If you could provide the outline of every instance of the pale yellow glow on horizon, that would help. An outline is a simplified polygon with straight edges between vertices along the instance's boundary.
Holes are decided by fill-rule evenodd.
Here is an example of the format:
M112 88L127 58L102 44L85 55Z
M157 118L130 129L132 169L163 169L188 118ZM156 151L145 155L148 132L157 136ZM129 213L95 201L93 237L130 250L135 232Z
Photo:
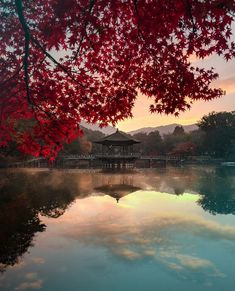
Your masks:
M116 125L119 129L127 132L130 131L145 127L154 127L171 124L175 123L183 125L188 125L197 123L203 116L208 114L213 111L219 112L220 111L230 111L235 110L235 81L233 86L228 80L222 84L222 80L219 85L230 94L228 94L219 99L216 99L208 102L202 101L195 102L192 106L190 110L181 113L179 117L175 117L174 115L156 114L158 113L151 114L149 111L149 105L151 104L151 100L146 98L145 96L138 96L135 106L133 110L133 117L120 122Z

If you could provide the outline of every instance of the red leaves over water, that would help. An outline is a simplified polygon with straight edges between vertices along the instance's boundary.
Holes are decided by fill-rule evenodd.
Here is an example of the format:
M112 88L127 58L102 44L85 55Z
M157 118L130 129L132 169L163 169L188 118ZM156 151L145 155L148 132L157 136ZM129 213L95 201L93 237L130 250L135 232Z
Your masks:
M235 45L231 40L231 24L234 18L235 8L235 1L225 0L199 0L148 0L117 0L113 1L97 0L71 0L67 1L55 0L22 1L24 17L30 33L29 55L27 60L29 81L29 95L26 91L24 64L25 55L25 32L22 27L13 1L3 0L0 9L0 90L1 94L0 113L0 146L5 146L12 140L16 141L22 151L38 156L53 157L62 147L63 140L69 142L80 134L79 122L83 119L89 122L98 122L102 125L109 123L114 124L118 121L131 116L131 112L138 92L145 94L154 100L149 111L176 115L189 108L191 103L197 100L208 100L219 97L224 93L219 89L211 89L210 84L218 75L212 70L200 69L190 64L190 56L193 54L199 58L204 58L214 54L222 55L226 60L235 56Z

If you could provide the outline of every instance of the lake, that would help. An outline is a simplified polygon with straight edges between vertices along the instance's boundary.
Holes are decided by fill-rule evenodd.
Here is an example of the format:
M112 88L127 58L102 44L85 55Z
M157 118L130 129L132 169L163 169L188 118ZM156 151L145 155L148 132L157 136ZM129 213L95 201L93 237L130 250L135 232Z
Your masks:
M178 290L182 291L211 290L232 290L235 280L235 167L216 167L189 166L179 168L175 167L138 170L134 173L112 174L91 171L71 170L0 170L0 290L89 291L149 291Z

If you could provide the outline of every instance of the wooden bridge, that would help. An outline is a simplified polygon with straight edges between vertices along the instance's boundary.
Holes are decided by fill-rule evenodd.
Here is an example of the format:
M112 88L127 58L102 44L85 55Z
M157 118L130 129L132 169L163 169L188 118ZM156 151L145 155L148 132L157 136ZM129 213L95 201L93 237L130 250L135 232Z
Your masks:
M111 158L115 158L132 157L143 160L150 160L169 161L177 161L182 160L182 157L178 156L169 156L165 155L153 156L140 156L142 155L138 153L134 153L132 154L125 155L121 154L117 154L113 155L107 154L86 155L63 155L59 157L59 159L70 160L94 160L98 158L102 158L106 157Z
M52 163L50 163L45 159L41 157L39 158L35 158L19 162L8 163L7 167L18 168L48 168L46 167L54 168L75 167L79 167L81 165L88 167L93 167L99 159L107 157L108 158L118 159L121 158L134 158L138 161L144 161L148 163L150 168L154 162L159 162L164 163L171 162L178 163L183 162L182 158L178 156L166 156L162 155L156 156L142 156L138 153L134 153L127 155L111 155L106 154L88 155L61 155ZM83 161L86 164L82 164Z

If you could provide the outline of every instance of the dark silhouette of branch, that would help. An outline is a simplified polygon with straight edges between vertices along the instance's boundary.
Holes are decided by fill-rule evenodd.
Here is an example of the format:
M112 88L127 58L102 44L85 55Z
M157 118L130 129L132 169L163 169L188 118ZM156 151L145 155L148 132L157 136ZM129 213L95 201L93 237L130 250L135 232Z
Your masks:
M85 86L81 83L77 81L71 73L72 72L70 72L59 62L49 53L46 50L40 43L36 38L31 35L31 39L32 41L44 54L55 64L64 72L76 83L77 83L81 86L85 88Z
M142 39L142 40L146 39L144 37L144 35L140 27L139 16L138 5L137 1L138 3L138 0L133 0L133 3L135 11L137 22L138 34Z
M64 72L76 83L85 88L85 86L81 83L77 81L71 73L49 53L46 50L40 43L36 38L31 35L30 31L24 16L23 11L22 0L15 0L15 3L18 16L20 22L24 31L25 37L25 42L24 57L23 64L25 77L24 77L26 88L27 97L29 104L34 105L34 104L31 99L30 94L29 79L28 68L29 48L30 40L56 65ZM95 0L90 1L94 3Z
M196 35L197 30L195 22L193 18L192 9L191 2L190 4L189 0L186 0L186 9L192 24L192 32L195 37Z
M86 29L89 21L87 20L89 19L87 19L84 24L83 29L83 30L80 42L79 41L79 45L74 57L74 59L76 59L80 51L82 43L85 37L86 35L87 37ZM91 14L96 1L97 0L90 0L88 13Z
M28 64L29 52L30 34L29 29L24 17L23 10L22 1L20 0L15 0L15 3L18 16L23 29L25 34L25 40L24 57L23 64L24 68L24 72L25 76L24 77L26 88L27 97L29 104L32 104L32 101L30 97L29 79L28 72Z

